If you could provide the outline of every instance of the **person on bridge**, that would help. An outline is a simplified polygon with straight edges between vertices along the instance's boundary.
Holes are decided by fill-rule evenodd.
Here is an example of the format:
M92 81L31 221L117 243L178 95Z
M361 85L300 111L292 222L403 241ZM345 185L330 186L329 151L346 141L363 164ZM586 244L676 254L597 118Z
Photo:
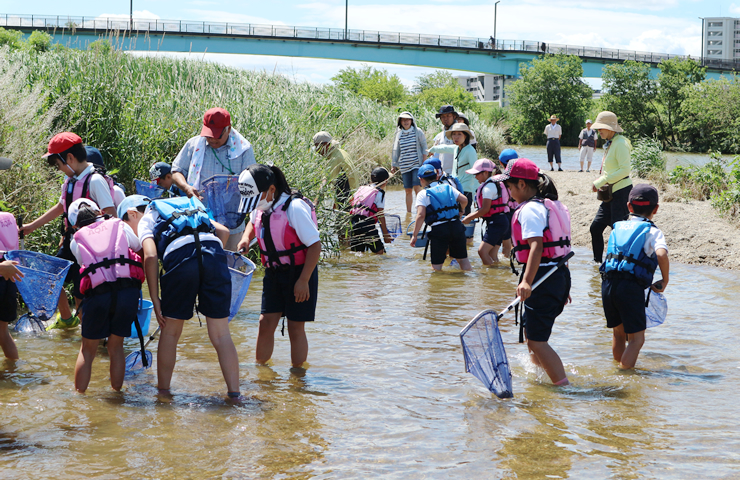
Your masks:
M450 105L443 105L439 110L435 117L441 120L444 130L435 136L433 146L442 145L454 145L450 137L446 135L458 117L458 114L455 110L454 106ZM448 175L452 173L453 163L453 154L449 153L442 153L438 155L438 157L442 163L443 170Z
M313 142L317 152L329 160L329 175L331 176L323 181L333 181L336 191L337 203L341 206L346 206L353 191L359 187L357 172L351 157L347 152L339 147L339 142L333 139L332 135L325 131L319 131L313 137Z
M548 161L552 171L554 171L553 164L553 156L558 166L558 171L562 171L561 164L561 152L560 139L562 135L562 127L556 123L559 119L554 113L550 118L550 124L545 127L544 133L547 138L547 151Z
M592 129L592 123L590 119L586 121L586 128L581 131L579 135L580 164L580 168L579 172L583 172L584 160L587 160L587 167L586 172L590 171L593 155L596 147L597 135L596 130Z
M194 196L201 199L200 186L203 181L215 175L237 175L251 165L256 163L254 152L250 142L232 127L230 113L222 108L212 108L205 112L200 134L189 139L178 154L172 165L172 177L174 184L190 198ZM233 251L241 238L246 225L242 224L230 231L230 238L223 248Z

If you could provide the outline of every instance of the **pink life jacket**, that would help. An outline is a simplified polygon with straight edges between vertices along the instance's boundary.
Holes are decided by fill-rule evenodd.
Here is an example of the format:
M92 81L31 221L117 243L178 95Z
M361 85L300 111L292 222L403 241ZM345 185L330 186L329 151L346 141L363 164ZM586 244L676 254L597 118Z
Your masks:
M547 226L543 233L543 249L541 263L553 261L566 255L571 252L571 230L570 215L567 207L560 202L549 199L533 198L528 201L533 201L543 204L547 210ZM530 247L527 241L522 238L522 229L518 219L522 207L529 202L524 202L515 210L512 222L512 239L514 244L512 253L520 264L526 264L529 256Z
M295 230L289 223L287 212L290 202L296 199L306 202L311 208L313 223L318 226L314 206L306 199L298 194L292 194L283 205L269 212L255 211L254 227L261 254L262 264L267 268L277 268L281 266L296 266L305 264L307 246L301 242Z
M352 207L350 211L351 215L360 215L375 219L377 218L378 207L375 203L377 196L380 192L379 188L369 185L365 185L360 187L359 187L350 200Z
M66 177L62 189L65 227L70 228L69 224L67 220L67 211L69 206L76 200L82 198L91 198L89 190L89 185L93 175L98 174L102 176L106 181L110 188L111 199L113 199L115 206L115 197L114 182L109 176L101 174L95 167L90 174L86 175L84 179L75 181L70 192L69 185L73 178L69 177Z
M5 251L17 250L19 245L19 236L18 229L15 218L10 212L0 212L0 250Z
M519 204L510 194L510 192L508 192L508 188L504 183L504 186L507 190L508 196L509 194L509 199L508 204L510 213L511 212L513 212L518 208Z
M485 186L490 183L494 184L498 191L498 198L491 201L490 209L488 213L484 218L489 218L497 214L509 212L509 193L507 188L503 184L503 182L493 182L490 177L486 181L480 184L476 192L476 200L478 209L482 208L483 200L482 193Z
M121 279L128 279L143 280L143 269L139 256L131 250L124 232L124 224L122 220L115 218L101 220L80 229L75 233L74 238L78 246L80 259L82 266L80 273L83 278L80 289L83 294L89 288L94 288L104 283L115 282ZM88 287L85 277L89 280L90 285ZM83 292L83 282L85 287Z

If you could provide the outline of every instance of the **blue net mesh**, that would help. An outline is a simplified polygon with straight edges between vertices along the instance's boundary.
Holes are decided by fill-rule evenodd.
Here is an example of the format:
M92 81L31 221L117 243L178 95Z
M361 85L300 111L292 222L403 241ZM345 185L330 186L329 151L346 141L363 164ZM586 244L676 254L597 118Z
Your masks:
M133 352L126 357L126 363L125 368L126 374L134 374L139 373L151 367L152 366L153 358L152 353L148 350L145 351L148 366L147 364L146 368L143 364L143 359L141 350L136 350L138 351Z
M668 306L665 296L659 292L655 292L648 288L646 291L646 299L647 303L646 310L646 325L648 329L662 324L666 319Z
M422 226L417 236L417 240L415 244L415 248L421 248L425 247L428 241L428 237L427 235L429 228L427 228L427 233L424 232L424 226ZM408 237L412 237L415 221L412 221L407 227L406 233Z
M203 202L209 210L214 220L231 229L235 228L242 224L246 218L246 214L237 213L241 197L238 186L238 176L220 175L215 175L205 180L201 185L203 192Z
M154 184L153 184L139 180L135 180L135 189L137 194L145 196L151 199L156 199L161 198L164 193L164 189L161 188Z
M46 326L36 317L32 313L27 313L18 318L14 326L14 331L21 333L36 334L42 333L46 331Z
M464 355L466 371L471 373L477 378L492 392L499 398L509 398L513 396L512 383L512 377L508 361L499 329L496 312L489 310L477 315L460 334Z
M387 229L391 236L394 240L402 234L401 220L399 215L384 215Z
M226 251L227 261L231 278L231 287L232 291L231 298L231 303L229 315L229 321L234 318L242 304L247 293L251 282L252 276L256 267L253 262L238 253L234 252Z
M44 321L50 319L55 311L67 272L73 262L35 252L17 250L8 252L5 256L6 259L18 262L17 268L25 275L22 280L16 283L18 290L29 309L37 318Z

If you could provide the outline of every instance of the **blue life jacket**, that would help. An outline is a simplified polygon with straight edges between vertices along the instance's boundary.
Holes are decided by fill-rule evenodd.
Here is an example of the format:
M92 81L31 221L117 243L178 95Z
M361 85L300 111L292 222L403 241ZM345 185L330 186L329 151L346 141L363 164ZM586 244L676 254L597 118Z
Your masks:
M631 221L631 220L616 222L610 235L608 243L606 259L600 269L607 277L614 276L615 271L632 275L639 284L646 287L652 284L654 273L658 265L656 253L649 256L644 253L645 238L654 222L643 218L643 221Z
M450 186L446 184L436 182L426 189L426 193L430 200L430 204L426 209L425 223L431 226L433 223L443 221L451 221L459 218L459 212L460 208L457 202L457 197Z
M150 205L158 212L159 217L154 227L153 232L158 254L162 257L168 245L175 239L184 235L197 235L202 232L207 233L212 233L216 230L211 223L205 207L201 201L195 197L190 198L185 196L153 200Z
M456 177L443 173L442 177L439 180L440 183L446 183L452 187L457 189L459 192L463 193L464 191L463 187L459 179Z

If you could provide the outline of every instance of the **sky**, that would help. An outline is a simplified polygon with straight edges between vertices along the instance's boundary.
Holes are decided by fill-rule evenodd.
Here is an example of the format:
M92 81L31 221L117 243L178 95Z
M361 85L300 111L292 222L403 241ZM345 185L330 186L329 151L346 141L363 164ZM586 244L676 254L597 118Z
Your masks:
M701 56L701 17L730 16L740 17L740 0L625 0L609 2L534 0L501 0L497 8L497 39L544 41L550 43L615 48ZM349 0L348 28L381 31L419 33L487 38L493 34L494 0ZM345 0L303 1L271 0L267 1L205 0L133 0L134 17L202 21L339 28L343 30L345 21ZM205 59L240 68L280 72L300 81L327 83L339 70L348 66L359 67L359 63L353 62L293 57L276 57L245 55L206 54ZM63 4L48 0L35 0L21 11L17 1L0 0L0 13L41 15L118 16L128 17L130 1L114 0L69 0ZM384 64L371 64L398 76L409 88L420 74L431 73L433 69ZM201 52L196 58L205 58Z

